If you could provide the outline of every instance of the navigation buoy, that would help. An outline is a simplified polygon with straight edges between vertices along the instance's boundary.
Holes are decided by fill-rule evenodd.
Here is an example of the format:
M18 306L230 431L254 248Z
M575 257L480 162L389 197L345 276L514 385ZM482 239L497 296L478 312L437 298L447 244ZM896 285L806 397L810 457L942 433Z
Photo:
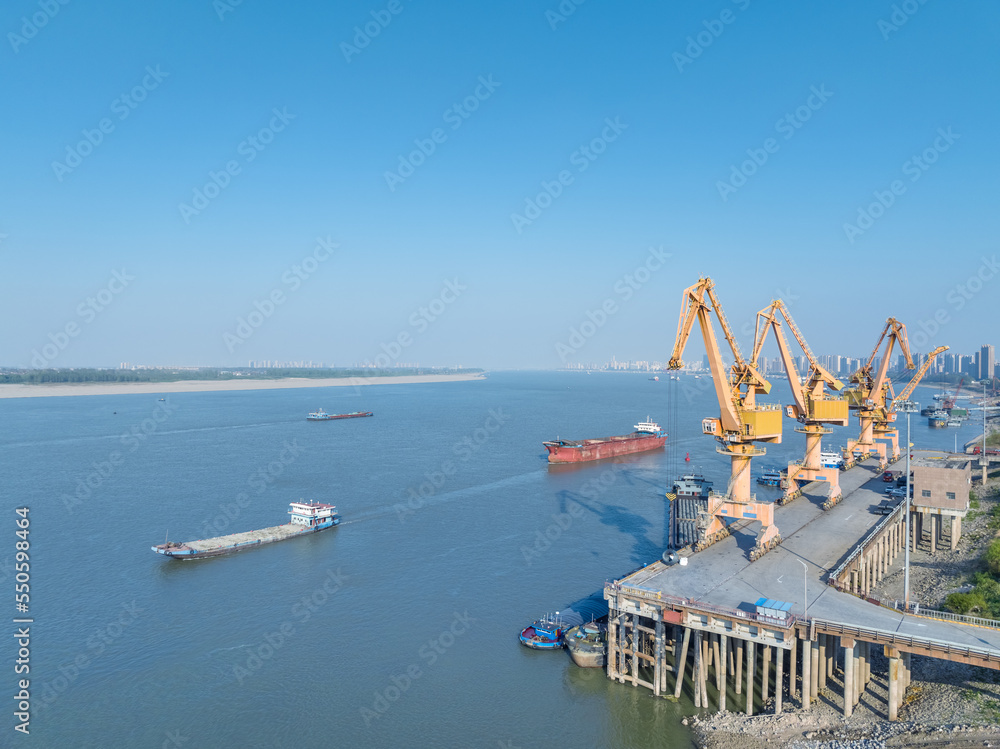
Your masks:
M690 458L689 453L686 453L685 461L688 462L690 461Z

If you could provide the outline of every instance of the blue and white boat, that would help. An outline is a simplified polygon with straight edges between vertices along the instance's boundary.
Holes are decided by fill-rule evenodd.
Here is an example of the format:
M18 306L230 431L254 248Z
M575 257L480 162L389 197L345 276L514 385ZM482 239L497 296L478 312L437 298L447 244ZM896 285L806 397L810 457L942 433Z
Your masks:
M290 522L284 525L212 538L181 543L169 542L151 547L154 552L177 559L187 560L213 557L317 532L336 526L341 522L334 505L300 501L290 503Z

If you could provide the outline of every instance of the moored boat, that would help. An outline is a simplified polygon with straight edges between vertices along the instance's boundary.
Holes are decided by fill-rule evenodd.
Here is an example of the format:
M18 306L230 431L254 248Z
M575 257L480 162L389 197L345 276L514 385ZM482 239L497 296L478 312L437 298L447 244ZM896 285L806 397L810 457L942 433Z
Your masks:
M565 638L566 648L575 664L580 667L591 668L600 668L606 666L607 642L607 617L574 627L566 633Z
M154 552L177 559L188 560L218 556L321 531L338 525L341 521L334 505L300 501L290 503L290 522L284 525L212 538L181 543L169 542L151 547Z
M933 428L942 428L946 427L948 418L948 413L942 410L937 410L928 417L928 425Z
M609 611L602 589L554 614L547 614L522 630L519 636L520 641L528 647L541 650L554 650L563 648L566 633L571 629L588 622L607 618Z
M842 454L838 452L821 452L820 457L821 468L835 468L842 469L844 466L844 460Z
M561 649L564 645L564 637L566 630L565 622L559 617L559 611L554 614L547 614L543 617L522 630L519 636L520 642L530 648L544 650Z
M757 477L756 482L761 485L768 486L780 486L783 478L779 469L765 469L761 475Z
M648 418L634 426L635 430L632 434L579 441L559 439L542 443L548 451L548 462L556 463L587 462L616 456L648 451L664 447L667 437L666 432Z

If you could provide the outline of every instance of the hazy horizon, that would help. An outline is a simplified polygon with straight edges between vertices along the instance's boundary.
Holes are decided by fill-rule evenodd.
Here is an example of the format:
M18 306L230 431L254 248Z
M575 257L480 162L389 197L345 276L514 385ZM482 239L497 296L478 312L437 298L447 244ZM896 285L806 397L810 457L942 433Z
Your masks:
M753 0L620 6L570 0L445 9L398 0L276 7L233 1L94 5L18 0L0 10L8 117L0 230L4 328L0 366L65 368L133 364L241 367L251 360L319 361L345 368L383 355L393 364L494 369L556 369L572 363L669 358L684 289L708 274L745 350L757 311L783 297L814 352L866 357L890 315L906 324L914 354L944 345L965 356L996 342L990 323L1000 309L995 173L1000 160L995 75L1000 8L983 0L953 6L913 1L855 6L768 6ZM685 360L700 360L704 348L695 330Z

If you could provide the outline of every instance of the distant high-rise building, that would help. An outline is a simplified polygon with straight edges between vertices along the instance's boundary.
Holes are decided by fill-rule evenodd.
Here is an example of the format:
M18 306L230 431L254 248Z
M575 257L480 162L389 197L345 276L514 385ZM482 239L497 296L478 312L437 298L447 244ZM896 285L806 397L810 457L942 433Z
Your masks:
M994 345L987 344L981 347L979 357L979 379L987 379L993 377L996 363L995 360Z

